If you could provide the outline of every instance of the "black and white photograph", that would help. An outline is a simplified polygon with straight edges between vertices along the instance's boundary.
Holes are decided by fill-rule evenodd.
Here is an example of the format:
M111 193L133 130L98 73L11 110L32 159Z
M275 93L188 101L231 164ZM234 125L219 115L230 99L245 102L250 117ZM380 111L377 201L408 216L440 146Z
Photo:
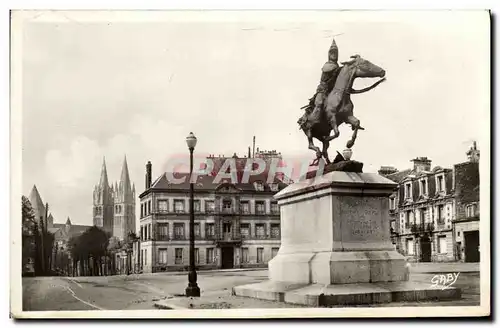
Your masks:
M407 11L324 10L320 11L11 10L10 205L10 305L13 318L285 318L490 316L490 233L491 91L490 12L486 10Z

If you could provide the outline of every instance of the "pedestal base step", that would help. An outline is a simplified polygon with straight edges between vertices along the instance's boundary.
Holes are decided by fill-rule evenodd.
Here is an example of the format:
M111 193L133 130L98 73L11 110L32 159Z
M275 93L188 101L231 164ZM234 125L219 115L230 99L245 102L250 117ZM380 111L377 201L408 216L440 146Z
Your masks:
M273 281L270 280L259 283L233 287L233 295L268 300L279 301L287 303L306 305L316 307L340 305L355 305L396 302L416 302L423 301L461 299L461 290L456 288L438 289L432 288L430 284L409 281L395 282L339 284L331 285L309 284L298 284Z

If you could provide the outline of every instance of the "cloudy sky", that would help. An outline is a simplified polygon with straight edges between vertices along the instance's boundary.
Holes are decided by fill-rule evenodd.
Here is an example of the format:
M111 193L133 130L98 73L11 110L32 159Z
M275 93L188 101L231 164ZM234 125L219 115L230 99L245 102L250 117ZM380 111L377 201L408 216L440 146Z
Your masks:
M197 154L245 154L254 134L260 149L275 149L289 159L296 156L315 157L296 122L302 112L300 108L315 91L331 40L335 34L341 61L356 53L384 68L387 73L387 81L368 93L352 96L355 107L354 112L366 130L359 132L352 158L364 162L366 172L374 172L382 165L394 165L400 169L409 168L411 159L417 156L427 156L437 165L449 167L466 159L465 153L473 140L486 145L482 131L489 123L489 22L486 13L432 13L332 12L302 14L297 12L272 16L249 13L239 16L235 13L195 15L149 14L121 16L49 13L33 15L23 23L22 38L22 192L27 195L35 183L44 201L49 203L56 222L64 222L69 215L74 223L92 224L92 191L99 178L102 160L105 155L110 181L119 180L123 158L127 156L131 176L139 195L144 189L144 166L149 159L153 164L153 175L158 177L169 158L187 153L185 138L191 130L198 138ZM342 136L331 144L331 152L343 149L351 131L345 126L340 129ZM361 88L374 82L357 80L354 87Z

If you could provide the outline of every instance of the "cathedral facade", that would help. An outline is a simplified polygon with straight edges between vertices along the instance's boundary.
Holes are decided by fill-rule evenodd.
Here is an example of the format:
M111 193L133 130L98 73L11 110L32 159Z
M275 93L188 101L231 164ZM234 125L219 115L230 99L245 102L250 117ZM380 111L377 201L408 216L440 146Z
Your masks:
M109 184L105 160L103 160L99 184L95 186L93 193L93 224L103 229L111 235L123 240L127 237L128 233L136 231L135 224L135 185L131 183L129 173L126 157L125 157L122 168L121 176L119 181L113 184Z

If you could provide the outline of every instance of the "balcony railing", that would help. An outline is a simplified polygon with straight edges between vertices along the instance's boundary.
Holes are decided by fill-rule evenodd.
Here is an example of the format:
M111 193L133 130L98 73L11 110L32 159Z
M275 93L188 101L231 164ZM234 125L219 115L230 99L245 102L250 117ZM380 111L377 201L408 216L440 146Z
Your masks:
M432 232L435 230L435 226L433 222L423 222L425 223L412 224L411 227L411 232L414 233L419 233Z
M216 241L219 242L241 242L242 238L240 233L235 231L231 231L233 232L227 232L220 234L217 236L216 237Z

